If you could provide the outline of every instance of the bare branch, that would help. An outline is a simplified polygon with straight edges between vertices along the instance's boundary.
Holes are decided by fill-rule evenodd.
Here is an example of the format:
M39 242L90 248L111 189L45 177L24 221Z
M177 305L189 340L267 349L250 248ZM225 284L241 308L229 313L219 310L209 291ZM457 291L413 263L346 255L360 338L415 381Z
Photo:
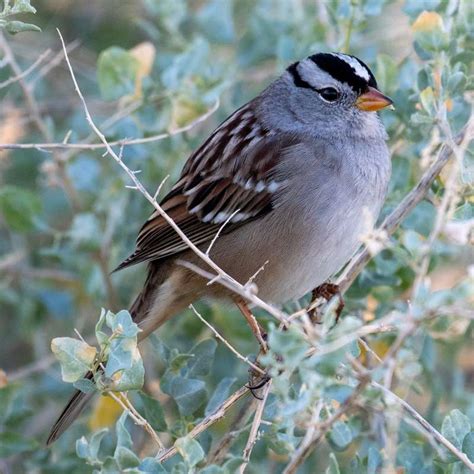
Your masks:
M384 393L389 398L395 401L413 418L438 442L450 451L455 456L467 467L474 473L474 463L469 460L466 454L465 454L460 451L425 419L409 404L406 401L399 397L393 392L382 385L372 380L371 385Z
M128 139L124 139L108 142L108 146L121 146L125 147L133 145L152 143L158 141L189 131L206 120L219 108L220 102L217 100L205 113L186 125L166 132L142 138ZM36 143L14 144L0 144L0 149L25 149L48 150L66 149L67 150L85 150L108 149L104 143L61 143Z
M305 437L292 456L290 461L284 469L283 474L293 474L297 472L298 467L302 464L315 448L334 424L337 421L346 413L351 409L359 397L370 380L368 376L364 376L361 380L350 396L344 401L336 412L327 419L317 424L317 426L312 429L312 436Z
M248 364L252 369L262 374L262 376L266 372L250 361L248 357L244 356L233 347L214 327L203 318L201 314L197 311L193 304L189 305L189 307L195 314L213 333L216 338L223 342L236 357Z
M258 434L258 431L262 421L263 412L265 407L268 396L269 395L272 383L271 378L264 387L263 392L262 399L260 400L256 410L252 424L247 442L243 452L243 456L244 460L239 469L239 474L243 474L249 462L252 450L256 443Z
M47 57L51 54L51 50L47 49L37 58L35 62L31 64L28 68L24 70L15 76L13 76L2 82L0 82L0 89L7 87L12 84L21 80L27 76L41 64L45 59Z
M245 386L243 386L229 397L211 414L206 417L189 432L187 436L192 438L196 437L215 423L224 417L231 406L233 406L236 402L249 393L249 389ZM177 454L177 450L173 445L173 447L160 454L157 458L158 462L163 462L168 459Z

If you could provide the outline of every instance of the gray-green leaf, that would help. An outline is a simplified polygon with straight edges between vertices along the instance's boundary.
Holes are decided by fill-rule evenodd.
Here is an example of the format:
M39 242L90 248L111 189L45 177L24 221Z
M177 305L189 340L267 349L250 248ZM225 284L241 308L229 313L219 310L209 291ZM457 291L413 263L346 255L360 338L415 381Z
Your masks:
M76 339L65 337L53 339L51 343L51 349L61 366L62 378L65 382L75 382L84 376L84 375L89 369L94 361L97 352L96 348L91 346L84 342Z
M190 437L183 437L176 440L175 446L180 454L183 458L186 463L189 467L193 467L197 465L204 457L204 452L202 448L198 442L194 439Z

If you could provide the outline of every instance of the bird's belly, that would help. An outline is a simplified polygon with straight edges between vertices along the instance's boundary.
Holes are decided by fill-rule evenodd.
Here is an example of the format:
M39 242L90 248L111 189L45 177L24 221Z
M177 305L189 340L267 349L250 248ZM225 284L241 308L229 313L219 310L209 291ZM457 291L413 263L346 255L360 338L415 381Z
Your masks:
M222 237L216 242L215 250L211 255L216 263L244 285L257 271L257 275L253 280L257 286L259 296L264 300L275 303L282 303L301 297L325 281L345 264L357 249L360 244L360 238L364 231L364 223L362 207L350 210L340 219L336 220L329 217L325 220L294 214L292 218L284 222L278 212L242 227L237 238L232 234Z

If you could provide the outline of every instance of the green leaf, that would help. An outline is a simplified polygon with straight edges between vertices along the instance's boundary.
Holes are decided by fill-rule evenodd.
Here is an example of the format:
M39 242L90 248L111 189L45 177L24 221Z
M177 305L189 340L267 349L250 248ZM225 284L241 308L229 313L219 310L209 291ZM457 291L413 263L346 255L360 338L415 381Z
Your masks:
M459 449L461 449L463 442L464 438L471 430L471 425L468 417L459 410L458 409L454 409L445 417L442 423L441 431L442 435L446 437L455 446Z
M114 456L115 459L120 468L124 470L125 469L133 468L139 466L140 460L131 450L123 446L119 446L115 451Z
M21 453L27 451L31 451L37 448L38 444L35 440L26 437L17 433L11 432L4 432L0 434L0 458L8 457L12 455Z
M462 452L466 454L470 461L474 462L474 431L469 432L464 438L462 446Z
M226 377L220 381L210 399L209 400L205 410L205 416L207 416L214 412L221 403L228 397L230 389L237 379L234 377Z
M371 446L368 451L367 462L367 474L375 474L379 471L378 470L382 463L383 459L379 451L372 446Z
M287 331L282 331L274 327L271 327L269 335L269 347L273 349L284 362L286 368L296 368L305 356L308 346L304 339L302 334L291 326ZM274 356L269 356L261 360L271 363L271 358Z
M163 391L173 397L178 406L180 413L184 416L190 415L196 411L204 402L207 396L206 389L205 390L206 385L204 381L196 379L189 379L179 376L173 376L168 385L169 391L165 391L162 385Z
M329 465L326 470L324 474L340 474L340 471L338 463L334 453L330 453L329 458Z
M15 186L6 185L2 185L0 192L0 211L8 226L13 230L19 232L28 232L34 228L34 223L41 211L41 204L37 195Z
M40 28L36 25L13 20L14 21L7 21L4 27L7 32L11 34L16 34L22 32L28 31L32 31L41 32L41 28Z
M102 440L105 435L110 431L106 428L104 428L97 432L92 435L90 440L89 443L89 450L91 458L96 459L98 459L98 456L101 445Z
M113 379L113 383L112 388L117 391L137 390L142 388L144 383L144 377L145 373L142 359L138 348L135 348L132 357L132 364L129 368L115 372Z
M228 471L221 467L216 465L212 465L199 470L199 474L227 474Z
M329 436L330 440L340 449L344 449L348 447L351 442L353 438L351 429L347 424L341 421L336 421L333 426L332 430L330 431Z
M105 100L116 100L126 95L132 94L135 89L135 83L138 67L138 61L130 53L123 49L118 47L111 47L103 51L99 56L97 67L100 92L102 96Z
M116 423L117 449L120 447L124 447L130 449L133 447L132 439L125 425L126 421L128 417L128 412L124 411Z
M183 437L176 440L175 446L178 451L183 458L183 459L189 467L193 467L197 465L205 457L204 452L202 448L198 442L194 439L190 437Z
M170 369L175 372L178 372L187 365L187 362L195 356L192 354L183 353L179 353L175 355L172 354L172 356L171 360L169 364Z
M57 359L60 362L63 381L72 383L82 378L92 365L96 356L97 349L80 340L66 337L52 339L51 349Z
M331 400L335 400L339 403L344 403L349 397L353 391L353 387L343 384L332 384L325 388L324 393L327 398Z
M89 441L83 436L76 441L76 453L79 458L87 460L88 463L92 464L97 463L101 463L101 460L99 458L99 452L101 445L102 440L104 436L108 433L108 429L103 429L95 433L94 433Z
M79 458L84 459L89 459L91 458L89 446L88 442L85 436L82 436L81 438L76 441L76 453Z
M31 13L35 14L36 13L36 9L31 5L29 0L15 0L13 7L12 7L10 12L11 14L26 13Z
M97 388L95 384L92 380L84 378L82 378L73 383L73 386L78 390L79 390L84 393L91 393L96 392Z
M188 370L187 375L190 377L199 377L208 375L212 367L217 343L214 339L207 339L196 345L191 351L194 356L188 363Z
M144 417L150 424L154 430L163 432L167 430L167 424L165 418L163 409L159 401L155 399L140 391L139 390L138 394L143 404L144 412Z
M137 334L141 331L133 321L128 311L121 311L117 314L102 311L99 321L96 326L96 334L103 348L108 345L107 357L107 361L105 369L105 377L112 380L111 389L121 391L139 389L143 386L144 380L144 368L140 353L137 346ZM112 334L109 338L102 330L104 322L112 330Z
M418 474L423 467L424 461L423 449L420 444L409 441L403 441L399 446L397 452L397 465L403 466L408 474Z
M151 457L147 457L142 460L139 466L139 470L144 473L151 474L165 474L168 472L156 459Z

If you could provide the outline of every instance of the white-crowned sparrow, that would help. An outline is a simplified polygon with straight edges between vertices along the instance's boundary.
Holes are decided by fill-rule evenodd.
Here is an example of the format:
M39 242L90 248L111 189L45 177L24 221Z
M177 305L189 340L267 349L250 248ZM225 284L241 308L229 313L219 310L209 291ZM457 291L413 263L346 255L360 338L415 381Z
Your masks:
M386 132L375 111L390 105L392 101L377 90L376 80L367 66L355 57L338 53L319 53L293 64L258 96L240 108L221 124L189 158L177 183L160 204L193 242L206 248L224 222L230 218L209 254L216 264L243 284L263 265L255 280L260 298L275 303L282 303L302 296L322 283L342 267L356 250L367 223L366 214L371 213L373 222L378 215L386 193L391 167L389 152L386 145ZM144 225L139 233L135 252L116 269L121 269L140 262L149 262L147 279L144 288L131 307L130 313L143 330L139 337L143 338L202 295L233 297L220 285L208 285L206 280L175 262L177 258L190 261L202 267L202 263L156 211ZM52 429L48 442L54 441L79 414L90 395L77 391Z

